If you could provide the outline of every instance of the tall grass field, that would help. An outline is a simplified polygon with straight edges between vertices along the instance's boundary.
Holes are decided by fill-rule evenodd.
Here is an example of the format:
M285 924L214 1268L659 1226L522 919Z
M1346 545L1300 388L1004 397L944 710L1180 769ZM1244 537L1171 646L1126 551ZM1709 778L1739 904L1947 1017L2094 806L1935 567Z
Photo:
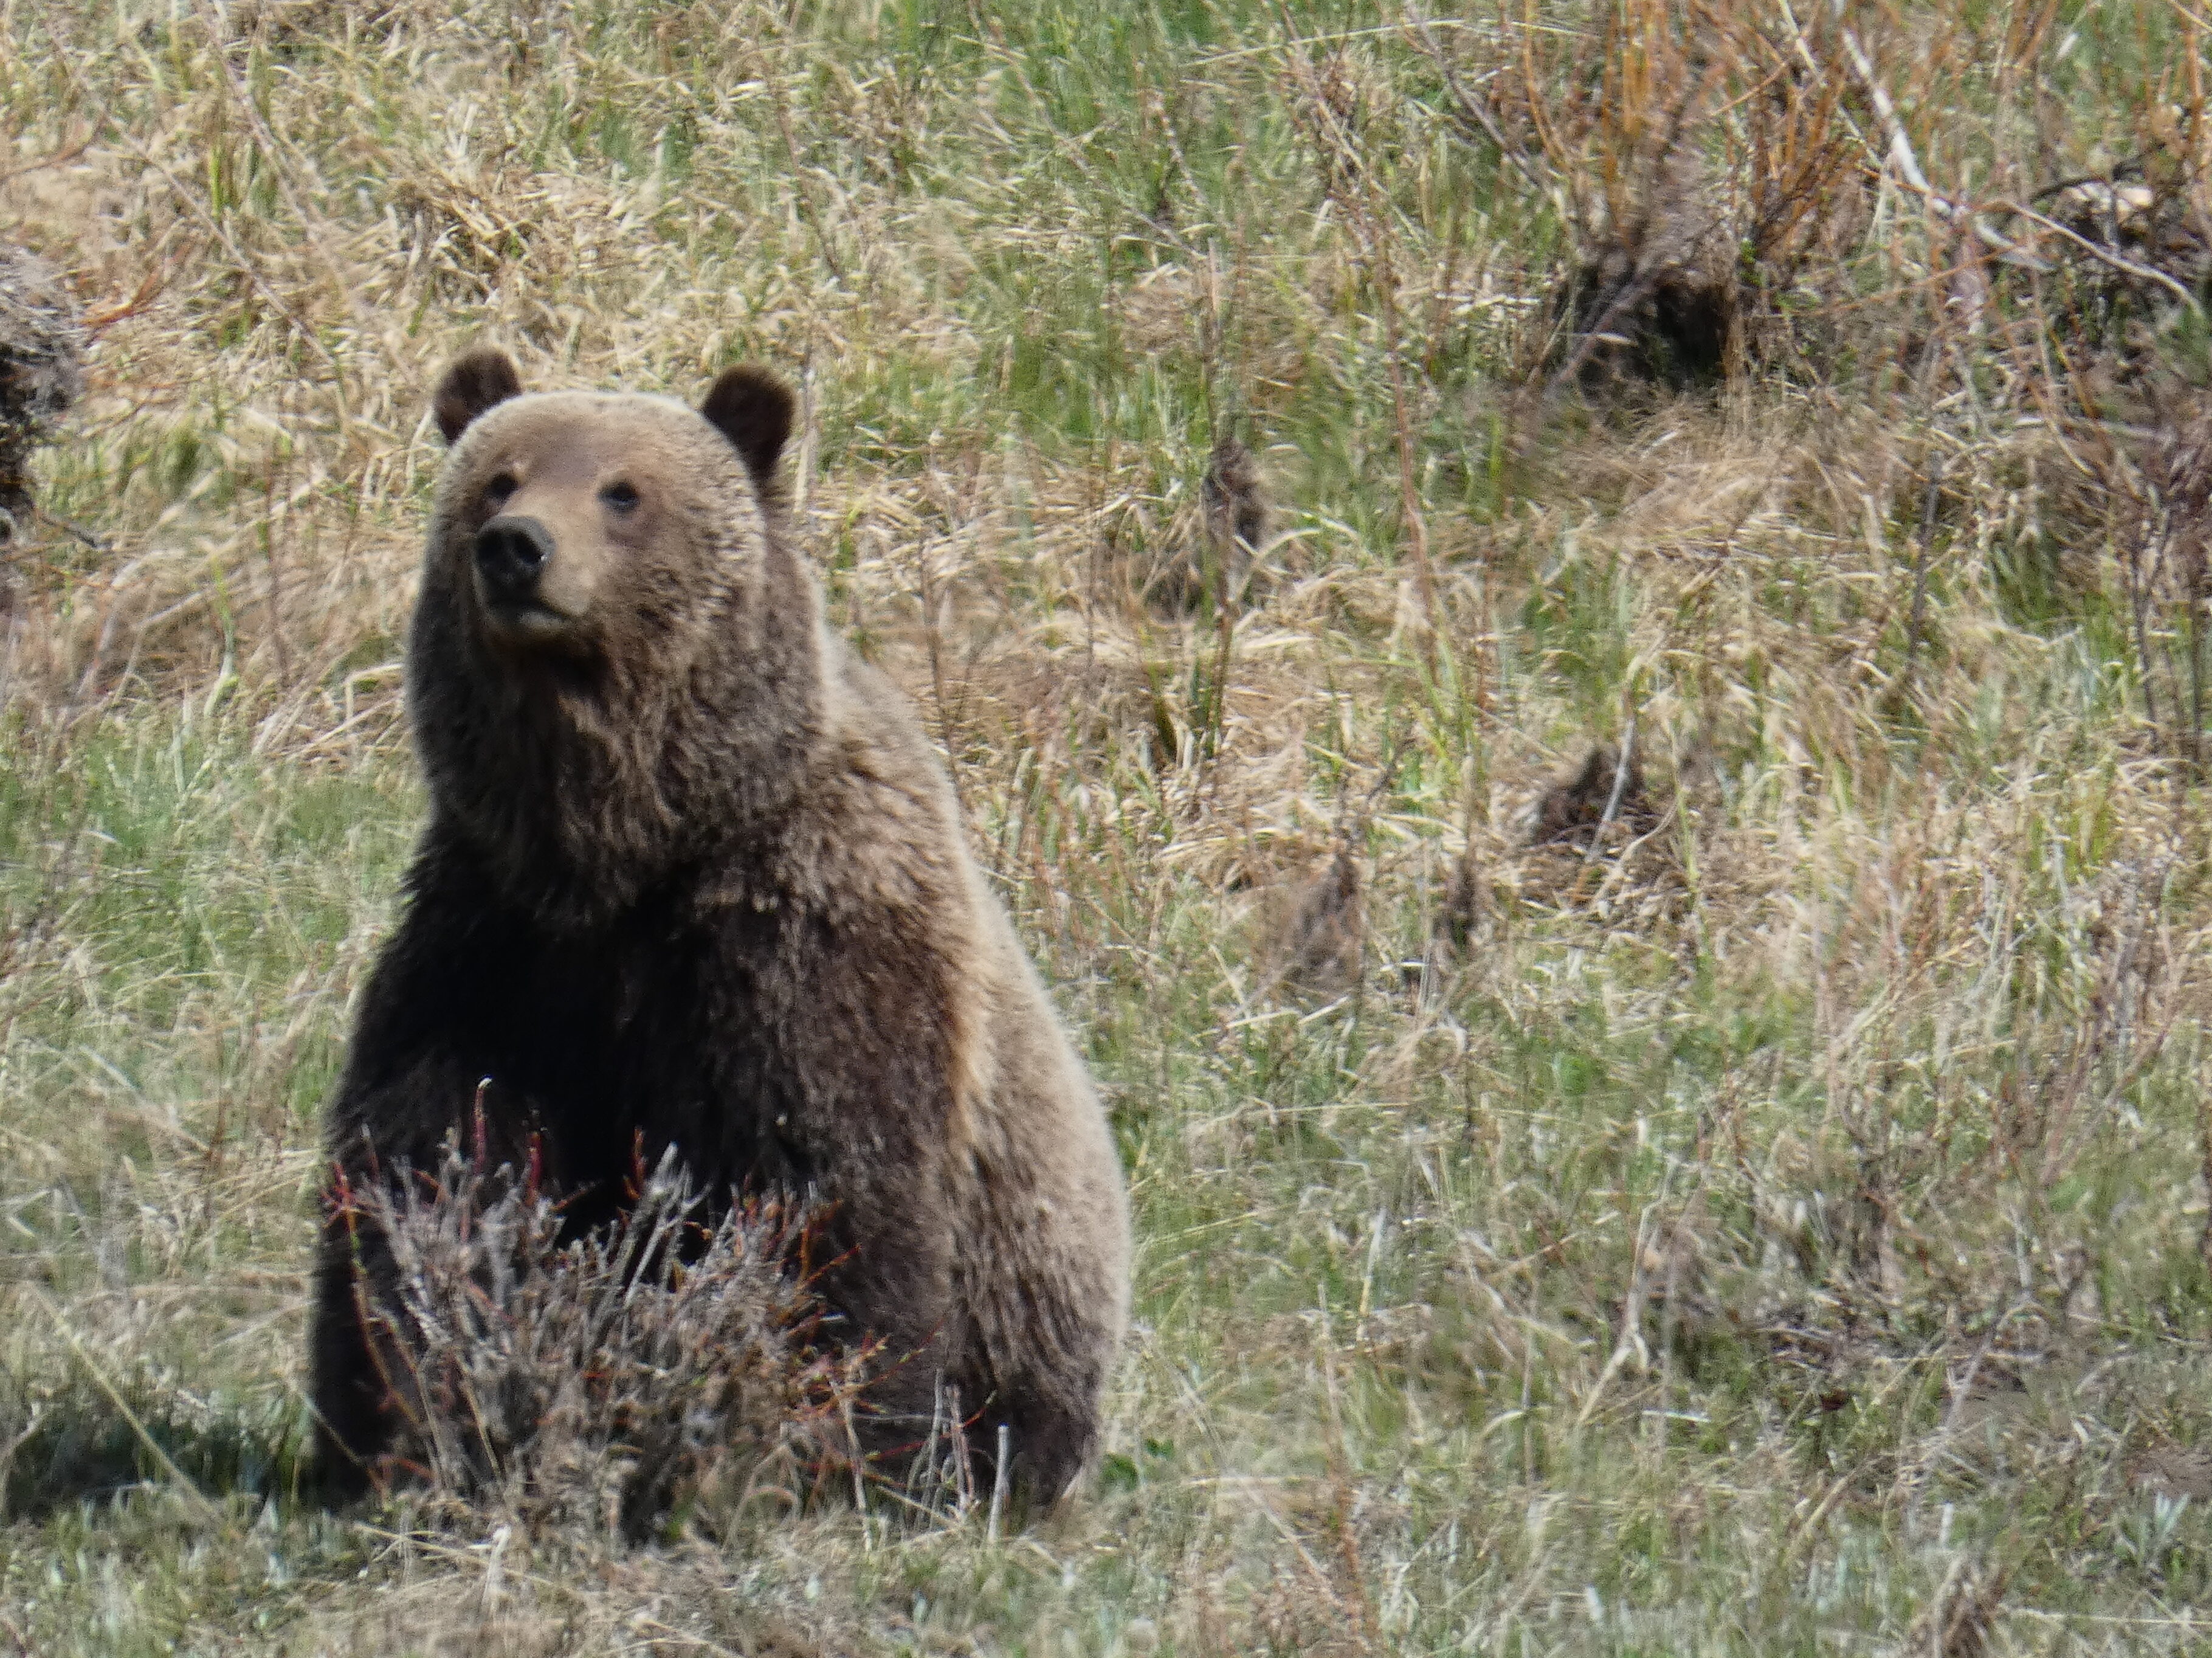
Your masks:
M0 1652L45 1655L1973 1655L2200 1652L2212 1638L2212 707L2211 15L2191 0L0 0L0 427L28 395L31 332L82 358L81 393L17 444L0 625ZM1039 1525L798 1476L677 1505L652 1536L421 1489L332 1511L310 1487L304 1344L325 1100L423 809L400 696L401 647L440 446L427 405L442 363L479 338L512 350L530 383L698 393L727 363L763 362L799 389L791 514L841 630L903 686L951 765L970 835L1107 1096L1137 1222L1134 1313L1095 1470Z

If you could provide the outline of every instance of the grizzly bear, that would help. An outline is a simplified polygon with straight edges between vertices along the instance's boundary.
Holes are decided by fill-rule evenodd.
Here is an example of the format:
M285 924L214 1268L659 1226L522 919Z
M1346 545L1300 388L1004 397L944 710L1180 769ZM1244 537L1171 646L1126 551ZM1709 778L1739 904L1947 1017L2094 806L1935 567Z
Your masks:
M448 368L434 405L449 452L436 488L406 667L406 696L429 805L398 922L368 978L325 1127L334 1175L317 1277L312 1390L325 1475L342 1490L362 1487L396 1427L389 1320L392 1255L343 1194L435 1166L441 1143L465 1120L510 1157L531 1156L580 1228L620 1213L626 1177L672 1148L698 1190L799 1197L822 1218L817 1280L841 1342L869 1344L871 1454L919 1443L944 1400L956 1400L980 1476L1041 1507L1061 1495L1096 1446L1103 1390L1126 1324L1130 1242L1123 1179L1101 1104L1014 932L969 856L946 771L899 693L826 629L817 583L784 528L775 472L793 417L789 392L757 369L725 371L696 411L659 396L523 392L507 357L479 349Z

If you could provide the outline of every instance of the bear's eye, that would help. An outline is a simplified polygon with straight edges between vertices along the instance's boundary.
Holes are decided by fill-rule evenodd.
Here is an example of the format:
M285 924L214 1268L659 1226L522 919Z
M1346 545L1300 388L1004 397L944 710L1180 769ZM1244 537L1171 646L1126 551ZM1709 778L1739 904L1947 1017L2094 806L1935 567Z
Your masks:
M484 488L483 501L495 512L500 509L516 491L518 485L516 479L510 474L501 473L491 479Z
M610 508L618 513L628 513L637 506L640 498L635 488L625 482L616 482L605 486L599 493L601 500Z

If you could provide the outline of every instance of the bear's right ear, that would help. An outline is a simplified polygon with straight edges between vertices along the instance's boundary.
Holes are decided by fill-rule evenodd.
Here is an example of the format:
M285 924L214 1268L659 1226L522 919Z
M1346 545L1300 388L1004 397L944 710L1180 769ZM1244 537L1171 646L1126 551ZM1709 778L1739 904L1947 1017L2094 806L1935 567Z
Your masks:
M757 489L764 493L772 486L779 455L790 434L795 412L793 395L782 382L763 369L748 365L731 368L718 376L698 411L732 444L744 461Z
M520 393L522 387L515 366L503 352L493 347L478 347L463 354L448 366L434 398L434 414L444 441L450 446L485 411Z

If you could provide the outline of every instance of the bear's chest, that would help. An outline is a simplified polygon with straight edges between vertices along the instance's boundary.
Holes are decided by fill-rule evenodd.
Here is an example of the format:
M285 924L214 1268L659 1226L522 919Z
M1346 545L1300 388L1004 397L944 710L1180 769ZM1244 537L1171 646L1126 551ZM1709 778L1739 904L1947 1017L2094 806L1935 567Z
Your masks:
M573 1156L652 1161L673 1143L702 1185L804 1185L834 1174L837 1159L887 1121L940 1115L945 1071L938 979L920 955L843 925L822 911L787 905L720 907L702 919L647 911L589 934L538 936L514 957L520 969L501 994L503 1076L525 1095L546 1132Z
M738 917L714 928L678 924L648 911L586 933L538 936L519 957L520 969L505 996L502 1022L514 1033L517 1055L532 1056L534 1091L568 1094L586 1088L630 1096L657 1088L689 1091L690 1075L716 1070L733 1060L756 1070L769 1066L776 1044L778 983L794 966L770 917Z

